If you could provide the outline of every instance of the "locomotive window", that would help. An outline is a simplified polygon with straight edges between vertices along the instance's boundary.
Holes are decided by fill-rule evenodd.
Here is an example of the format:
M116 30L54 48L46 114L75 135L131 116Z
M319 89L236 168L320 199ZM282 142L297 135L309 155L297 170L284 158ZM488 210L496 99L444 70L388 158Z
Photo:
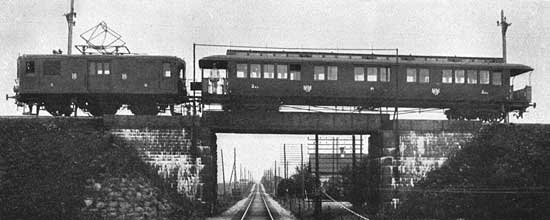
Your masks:
M384 67L380 68L380 81L383 82L389 82L390 80L390 68L388 67Z
M288 69L287 70L287 65L277 65L277 78L280 79L287 79Z
M502 73L500 72L492 72L492 84L495 85L502 85Z
M373 82L377 81L377 68L375 67L367 67L367 81Z
M33 61L26 61L25 64L25 73L30 74L34 73L35 71L35 62Z
M443 71L442 69L442 83L452 83L453 78L452 75L452 70L448 69L444 69Z
M250 64L250 78L261 78L261 65L259 64Z
M301 78L301 66L298 64L291 64L289 68L290 68L290 76L289 74L290 80L300 80Z
M465 74L464 70L455 70L455 83L460 84L464 83L465 81Z
M470 84L477 84L477 71L475 70L467 70L467 83Z
M270 64L266 64L265 66L264 64L264 78L269 79L273 79L274 77L274 65Z
M364 68L362 67L355 67L354 70L354 77L355 75L354 80L357 81L364 81L365 77L364 76Z
M407 71L406 82L415 82L417 81L416 76L417 78L417 73L416 69L408 68L407 67Z
M429 83L430 81L430 77L429 70L427 69L420 69L419 74L419 82L422 83Z
M237 78L247 78L248 67L247 64L237 64Z
M323 66L315 66L314 69L314 80L325 80L325 67Z
M489 71L485 70L481 70L480 72L479 70L479 78L480 84L489 84L490 80L489 82Z
M43 74L46 75L59 75L60 73L61 65L60 61L44 61L43 66Z
M338 70L337 66L328 66L328 80L337 80L338 76Z
M168 77L167 78L171 77L171 72L170 63L163 63L163 69L164 77Z

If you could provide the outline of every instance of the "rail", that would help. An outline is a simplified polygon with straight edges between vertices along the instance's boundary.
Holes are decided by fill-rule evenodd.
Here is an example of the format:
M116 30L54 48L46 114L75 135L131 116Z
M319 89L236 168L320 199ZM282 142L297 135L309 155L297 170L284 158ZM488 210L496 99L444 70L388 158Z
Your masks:
M249 217L248 215L251 209L252 205L256 199L256 194L260 194L261 201L268 214L269 218L269 219L274 220L274 218L269 207L265 198L265 194L263 191L263 186L261 185L255 184L254 186L255 188L249 197L249 201L247 206L245 210L240 219L243 220L247 219Z

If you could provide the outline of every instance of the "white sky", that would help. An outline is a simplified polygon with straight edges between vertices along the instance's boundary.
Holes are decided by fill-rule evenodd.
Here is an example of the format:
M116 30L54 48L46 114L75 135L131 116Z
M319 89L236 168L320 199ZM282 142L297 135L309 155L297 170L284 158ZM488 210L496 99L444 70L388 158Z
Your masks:
M447 0L431 1L423 0L401 1L383 0L301 1L289 0L267 1L243 0L235 1L221 0L217 1L201 0L192 1L178 0L137 0L133 1L111 0L75 0L76 20L74 44L83 44L78 35L102 21L121 34L132 52L152 54L173 55L184 58L188 64L188 77L192 76L192 42L201 43L296 47L381 48L398 48L401 54L474 56L501 57L501 42L500 27L495 26L502 8L512 25L508 31L508 62L529 65L535 69L530 80L533 87L533 99L537 104L537 109L530 109L523 119L513 121L524 123L550 123L550 94L546 83L550 83L550 56L548 52L550 48L550 1L457 1ZM66 50L67 27L63 14L68 11L69 0L0 0L0 105L0 115L20 115L12 101L5 101L4 94L13 94L12 89L16 75L16 60L19 54L49 54L54 49ZM225 49L197 48L197 59L204 56L223 53ZM527 84L530 78L526 75L515 78L516 88L520 88Z

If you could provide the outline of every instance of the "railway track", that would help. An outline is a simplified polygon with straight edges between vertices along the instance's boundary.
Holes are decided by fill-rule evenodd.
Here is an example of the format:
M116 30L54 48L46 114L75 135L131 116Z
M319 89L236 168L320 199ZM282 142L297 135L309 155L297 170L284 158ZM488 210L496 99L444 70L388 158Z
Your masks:
M242 215L239 219L242 220L275 220L267 202L264 190L262 184L255 184L254 189L250 196L249 195L249 200L247 206Z

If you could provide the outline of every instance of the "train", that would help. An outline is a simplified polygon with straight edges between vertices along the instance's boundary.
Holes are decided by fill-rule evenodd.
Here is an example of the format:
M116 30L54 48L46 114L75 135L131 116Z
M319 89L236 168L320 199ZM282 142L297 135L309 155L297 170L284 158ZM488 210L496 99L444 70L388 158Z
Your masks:
M129 55L111 55L107 54L87 55L76 55L50 54L48 55L21 55L17 61L17 84L14 89L16 102L20 105L29 106L29 113L35 107L37 115L40 109L44 109L54 116L69 116L78 108L95 116L100 116L106 114L115 114L122 105L127 105L134 115L155 115L162 111L169 109L172 114L178 114L174 109L174 105L182 104L188 100L185 84L185 63L183 59L171 56Z
M512 78L530 72L534 69L526 65L505 63L503 58L375 54L292 51L252 50L229 50L226 54L206 56L198 61L202 80L191 84L191 90L200 90L202 104L220 104L225 111L279 111L282 105L332 106L352 106L362 110L370 110L385 107L424 108L445 109L446 118L453 119L500 121L511 111L521 115L532 105L530 85L515 91L511 83ZM174 106L190 101L185 84L185 60L172 56L165 56L90 54L75 55L52 54L48 55L23 55L19 57L17 70L18 84L14 89L18 105L28 105L31 112L34 105L37 113L42 107L54 116L69 116L79 108L95 116L115 114L122 105L126 105L135 115L155 115L168 109L175 116Z
M513 77L530 72L534 69L526 65L505 63L503 58L376 54L342 53L324 53L301 51L239 50L227 50L226 54L208 56L198 60L202 78L202 102L206 104L220 104L225 111L278 111L282 105L358 106L356 108L369 110L384 107L427 108L446 109L445 113L448 119L458 119L492 121L502 120L510 111L522 115L531 104L531 86L514 91L510 83Z

